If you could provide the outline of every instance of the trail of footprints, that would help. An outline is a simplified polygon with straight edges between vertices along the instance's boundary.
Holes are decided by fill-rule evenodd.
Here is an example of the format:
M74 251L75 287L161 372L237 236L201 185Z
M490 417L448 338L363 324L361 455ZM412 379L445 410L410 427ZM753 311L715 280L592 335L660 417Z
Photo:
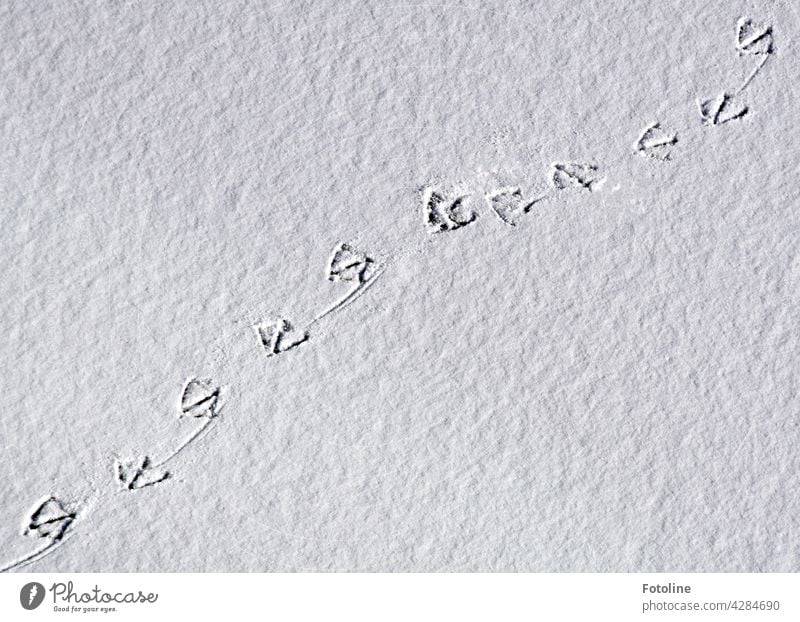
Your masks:
M517 225L520 217L530 212L535 205L551 196L553 191L561 191L571 189L582 189L592 192L598 190L605 180L597 165L591 163L573 162L554 162L551 167L549 178L552 190L533 197L524 196L521 187L505 187L488 190L482 197L494 215L504 223L513 227ZM429 232L433 234L454 231L473 223L479 218L480 211L472 206L476 200L474 194L457 194L450 196L439 188L424 188L422 198L424 218Z
M538 204L560 192L577 190L592 193L600 189L605 179L598 165L590 162L563 161L553 163L548 172L549 189L536 196L525 196L520 187L504 187L487 190L480 198L474 193L449 195L439 188L425 188L422 193L422 209L426 228L430 234L453 232L477 222L481 212L476 206L481 200L500 221L512 228ZM349 286L346 292L311 321L308 326L296 328L289 319L280 317L266 319L254 325L257 341L267 357L273 357L298 348L309 341L314 323L344 308L369 288L383 272L383 267L371 256L347 243L340 243L333 249L326 267L326 280ZM165 466L198 439L218 420L221 388L208 379L188 378L181 389L178 410L178 419L199 421L198 425L165 456L158 460L148 455L117 458L110 467L119 491L134 492L166 482L173 476ZM739 18L735 31L735 49L740 57L758 60L739 87L697 99L700 121L705 126L719 126L744 118L749 112L749 107L738 100L775 51L772 27L755 24L750 18ZM39 560L56 548L80 519L85 505L77 501L67 502L53 494L37 502L25 517L21 532L23 536L35 538L44 544L27 554L0 567L0 572L16 569ZM669 160L678 140L677 133L655 122L642 129L633 145L633 154L659 161Z
M749 111L749 107L739 101L739 97L749 85L774 52L774 44L771 26L758 26L750 18L740 18L737 23L736 30L735 47L740 57L760 57L753 69L736 89L730 90L723 90L714 95L698 99L698 106L703 125L711 126L722 125L743 118Z

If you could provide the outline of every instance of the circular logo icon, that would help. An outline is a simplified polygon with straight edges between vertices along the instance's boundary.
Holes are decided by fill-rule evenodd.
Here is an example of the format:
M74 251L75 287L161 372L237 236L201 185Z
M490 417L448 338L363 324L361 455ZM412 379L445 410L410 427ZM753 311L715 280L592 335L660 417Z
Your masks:
M20 602L23 608L27 610L32 610L37 608L43 602L45 594L45 590L43 585L37 582L30 582L23 586L20 592Z

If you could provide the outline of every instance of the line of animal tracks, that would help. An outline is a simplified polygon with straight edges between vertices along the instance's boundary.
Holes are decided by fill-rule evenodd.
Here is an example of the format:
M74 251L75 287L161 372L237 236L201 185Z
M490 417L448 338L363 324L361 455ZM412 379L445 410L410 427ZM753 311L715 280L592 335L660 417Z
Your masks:
M557 161L552 163L538 192L528 194L519 186L489 187L480 192L467 193L451 192L439 187L424 187L421 192L422 225L433 236L451 233L480 223L485 212L491 214L506 226L515 227L529 214L563 192L583 192L588 197L602 190L606 177L600 162ZM224 393L212 379L190 376L176 393L176 439L172 448L163 455L140 455L119 457L105 467L120 494L131 494L170 482L184 452L201 441L221 419L224 411ZM386 273L389 263L347 242L341 242L331 251L322 276L337 290L329 304L320 310L306 326L298 326L288 317L266 317L253 326L253 347L260 348L266 359L311 347L317 325L336 316L358 300ZM734 31L734 51L748 64L746 77L741 83L713 90L697 100L698 123L709 128L737 122L750 114L750 108L742 100L742 95L775 54L772 26L757 24L748 18L739 18ZM51 555L73 535L80 532L80 526L95 504L103 500L99 492L89 500L65 499L50 493L36 501L31 509L24 514L21 535L37 542L32 549L0 566L0 572L20 569ZM660 163L669 161L680 146L680 133L674 128L665 127L659 120L632 134L631 156L647 158Z

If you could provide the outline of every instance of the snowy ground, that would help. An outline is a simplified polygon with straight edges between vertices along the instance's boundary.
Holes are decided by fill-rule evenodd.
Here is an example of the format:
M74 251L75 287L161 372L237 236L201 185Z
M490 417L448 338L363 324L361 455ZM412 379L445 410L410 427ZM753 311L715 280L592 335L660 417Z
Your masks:
M0 565L42 571L800 571L799 442L800 252L797 4L738 0L448 3L306 2L51 3L10 0L0 6L1 125L0 158L3 347L0 479Z

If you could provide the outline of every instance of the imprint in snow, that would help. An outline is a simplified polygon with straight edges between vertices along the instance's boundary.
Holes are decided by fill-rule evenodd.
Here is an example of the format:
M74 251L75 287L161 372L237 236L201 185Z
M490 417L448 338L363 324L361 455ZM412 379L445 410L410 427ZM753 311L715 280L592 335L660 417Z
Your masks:
M20 568L43 558L51 553L65 541L65 534L77 517L77 513L67 509L59 499L52 495L45 498L37 504L28 516L22 530L22 535L35 537L45 540L44 544L37 549L13 561L0 565L0 573Z
M62 502L54 496L50 496L37 505L31 513L23 530L23 535L29 535L42 538L48 538L54 542L59 541L76 517L76 513L68 511Z
M181 396L180 414L183 416L200 417L212 417L216 414L219 398L219 387L214 386L208 381L191 378L186 381Z
M486 194L486 199L495 214L505 223L513 227L517 225L517 216L529 213L533 206L545 198L545 196L541 196L532 200L525 200L519 187L511 187L509 188L503 188Z
M431 188L425 188L422 198L425 221L430 231L436 233L455 230L474 222L478 216L476 212L466 209L466 204L469 200L469 195L461 195L451 198L447 198L442 194Z
M351 289L325 311L315 317L314 323L320 320L336 311L340 310L352 302L372 285L382 272L383 268L369 256L362 252L357 251L347 243L340 243L335 249L329 261L327 275L328 280L353 283Z
M714 98L710 98L705 100L698 100L698 106L700 111L702 123L708 126L714 126L723 124L743 117L748 111L747 105L738 105L731 94L723 92Z
M278 319L259 323L255 327L258 336L268 356L273 356L297 347L309 339L308 331L302 330L295 330L290 322L282 318Z
M738 20L736 28L736 48L739 55L763 55L770 54L774 51L772 31L771 26L761 27L757 27L750 18L743 17Z
M634 150L641 155L645 157L649 157L660 160L668 160L670 157L671 149L678 141L676 132L668 132L661 128L660 123L654 123L647 127L642 133L634 146Z
M351 245L344 243L340 243L334 250L328 265L327 278L331 281L346 281L364 283L368 278L367 274L374 260L365 254L357 251Z
M122 488L126 490L136 490L157 484L165 480L170 477L169 471L152 467L149 457L145 456L132 460L125 461L119 460L115 461L115 473L118 481Z
M606 179L598 174L598 167L592 164L573 162L558 162L552 164L552 173L551 180L553 187L559 190L563 190L571 188L581 188L593 191L601 186Z

